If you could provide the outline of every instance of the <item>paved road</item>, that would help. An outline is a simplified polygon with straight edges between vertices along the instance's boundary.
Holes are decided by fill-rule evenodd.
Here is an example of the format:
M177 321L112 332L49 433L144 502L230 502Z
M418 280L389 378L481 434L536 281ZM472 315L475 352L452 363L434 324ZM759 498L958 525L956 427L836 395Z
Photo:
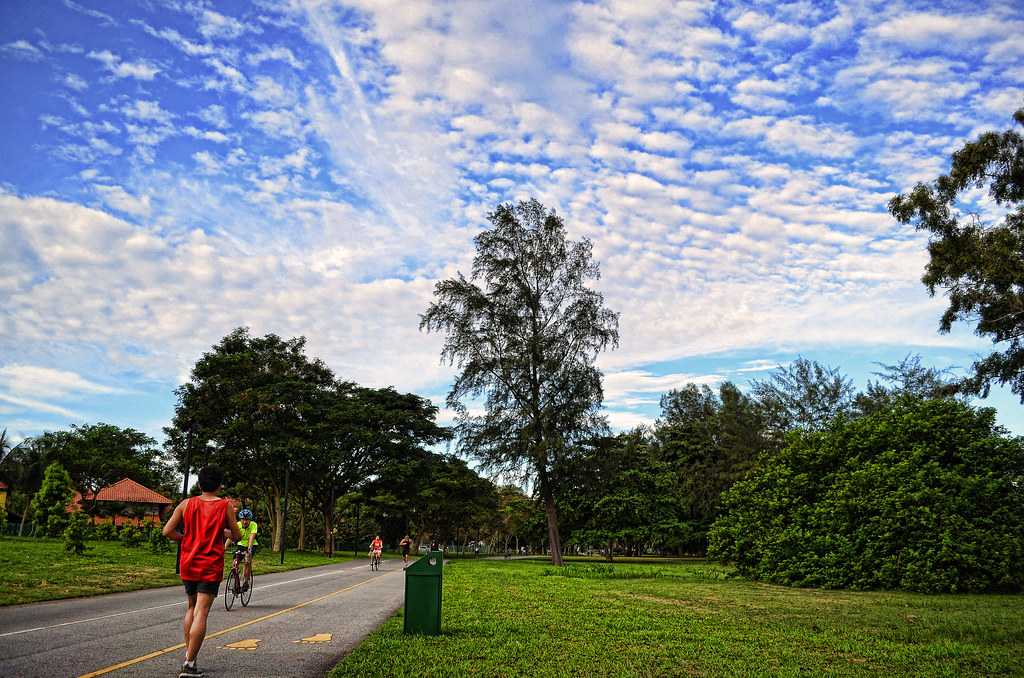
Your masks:
M329 667L400 607L404 590L401 561L385 560L379 572L370 572L365 560L256 577L251 604L243 609L238 601L230 613L224 609L222 596L216 601L209 618L208 635L198 662L211 678L242 676L323 676ZM74 676L176 676L183 658L181 623L184 610L184 593L181 586L95 597L0 608L0 675L20 678Z

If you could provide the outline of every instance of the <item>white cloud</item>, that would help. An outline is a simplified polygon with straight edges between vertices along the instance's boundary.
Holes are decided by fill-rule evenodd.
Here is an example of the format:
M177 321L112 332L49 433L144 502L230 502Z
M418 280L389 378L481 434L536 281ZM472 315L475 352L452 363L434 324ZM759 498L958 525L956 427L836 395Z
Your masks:
M301 70L305 68L305 64L298 60L290 48L282 46L276 46L274 47L264 46L255 52L247 55L246 60L252 65L259 65L267 61L280 61L286 63L293 68L297 70Z
M262 29L258 25L247 24L233 17L221 14L213 10L204 9L199 16L199 32L208 39L232 40L248 32L261 33Z
M140 217L146 217L150 215L151 211L150 196L146 195L140 196L131 195L120 186L114 185L97 185L94 187L106 204L119 211Z
M88 84L84 79L77 75L72 73L68 73L64 77L61 82L66 86L77 91L83 91L88 88Z
M35 398L64 398L84 394L106 394L123 393L122 389L93 382L75 372L48 367L19 364L0 365L0 386L10 394Z
M764 359L758 359L743 362L743 367L735 368L735 372L741 373L756 372L771 372L778 368L787 366L789 362L781 362L776 360Z
M608 418L609 424L613 430L626 431L641 427L652 427L655 423L655 418L634 412L609 409L604 411Z
M100 20L101 24L109 26L117 25L118 22L110 15L95 9L85 7L71 0L64 0L64 5L75 11Z
M205 174L216 174L222 172L222 162L218 161L209 151L201 151L193 154L193 159Z
M71 419L79 420L84 419L80 414L61 406L34 399L12 396L4 393L0 393L0 402L4 402L14 406L21 410L57 415Z
M21 39L0 46L0 53L19 59L29 61L40 61L46 57L37 47L25 40Z
M900 42L896 20L909 14L902 7L770 2L735 10L702 2L462 3L455 12L445 4L355 1L345 6L311 0L291 4L285 16L266 4L233 18L186 3L204 37L135 23L167 45L145 40L129 54L167 80L153 84L93 78L91 95L116 88L86 121L56 109L40 120L38 146L95 172L71 177L126 219L62 200L0 194L0 232L14 255L0 273L6 315L0 319L0 354L41 365L49 358L23 357L45 341L101 365L177 379L203 350L236 324L310 338L310 352L321 355L346 378L439 391L451 372L437 363L437 337L421 335L415 327L436 280L469 269L473 238L497 202L534 195L566 217L572 237L590 237L604 277L598 283L610 307L622 312L622 348L603 356L613 420L624 426L644 420L663 391L710 375L656 374L651 364L714 352L748 349L775 356L779 346L969 343L974 339L934 335L942 299L928 299L918 280L927 257L922 237L894 224L884 205L896 190L947 170L949 153L977 127L1009 124L1003 110L1024 84L1012 7L980 8L968 31L1004 18L999 33L970 45L938 23ZM121 57L107 51L90 53L111 74L128 72ZM135 147L127 162L110 162L122 137ZM768 364L753 361L721 375L754 374ZM249 38L258 27L274 27L269 46ZM67 91L56 105L74 110ZM59 48L36 41L43 54Z
M904 47L916 49L957 49L990 43L993 36L1020 34L1024 27L1024 23L986 14L973 14L947 15L930 12L902 14L878 25L868 31L869 36Z
M165 124L169 124L173 119L174 115L163 109L157 101L147 100L136 100L129 105L125 105L121 110L127 117L138 120Z
M189 56L209 56L215 53L216 49L213 45L206 43L200 43L187 39L174 29L166 28L158 30L144 23L139 22L148 34L167 41Z
M626 370L606 373L603 382L606 400L611 403L616 403L629 394L661 394L671 390L681 388L688 384L707 385L714 385L722 382L725 378L718 374L697 375L682 373L674 373L657 375L641 370Z
M775 118L768 116L761 116L742 119L729 123L725 127L726 132L742 137L760 138L765 142L765 146L777 153L794 155L803 154L824 157L851 157L859 146L859 140L844 128L836 125L818 123L808 116L797 116L789 118Z
M224 107L216 104L205 107L198 113L200 119L209 124L220 129L224 129L230 126Z
M199 129L193 126L186 126L182 131L189 136L200 139L222 144L231 142L231 138L222 132L214 130L205 130Z
M122 61L120 57L107 50L89 52L87 57L102 63L115 78L131 78L146 81L152 81L161 69L150 62L143 60L132 62Z
M759 42L768 43L789 43L807 38L810 30L806 27L780 21L767 15L752 11L746 11L736 18L732 23L735 28L750 35Z

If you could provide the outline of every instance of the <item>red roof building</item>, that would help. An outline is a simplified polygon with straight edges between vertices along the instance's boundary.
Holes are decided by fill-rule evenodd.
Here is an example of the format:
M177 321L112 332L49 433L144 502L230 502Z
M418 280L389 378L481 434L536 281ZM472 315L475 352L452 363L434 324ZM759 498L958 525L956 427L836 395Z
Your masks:
M100 490L96 496L97 515L93 517L95 523L113 522L117 525L132 523L138 524L142 522L161 523L165 513L174 501L129 478L125 478ZM76 492L69 507L69 511L83 511L83 496ZM94 495L90 493L84 496L84 504L92 505Z

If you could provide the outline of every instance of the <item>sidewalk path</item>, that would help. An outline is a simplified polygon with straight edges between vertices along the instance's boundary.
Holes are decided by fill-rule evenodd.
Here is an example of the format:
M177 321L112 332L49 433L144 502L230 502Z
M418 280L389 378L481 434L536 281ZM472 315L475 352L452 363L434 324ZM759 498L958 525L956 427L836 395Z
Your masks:
M370 572L365 560L258 576L249 608L242 608L237 600L231 612L225 611L221 594L210 613L207 639L199 657L199 666L212 678L310 676L322 677L326 671L402 605L404 589L401 560L384 560L379 572ZM183 658L181 623L184 611L184 592L181 586L0 608L0 676L36 677L81 676L176 676Z

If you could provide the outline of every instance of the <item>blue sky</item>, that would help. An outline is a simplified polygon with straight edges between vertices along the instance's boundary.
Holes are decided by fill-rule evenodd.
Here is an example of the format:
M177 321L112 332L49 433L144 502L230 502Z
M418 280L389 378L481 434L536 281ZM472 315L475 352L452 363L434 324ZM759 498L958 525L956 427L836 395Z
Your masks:
M572 236L593 239L608 305L621 312L622 346L603 356L609 418L620 429L656 419L660 393L686 383L747 382L800 355L843 367L861 388L876 366L916 351L934 366L965 367L991 347L964 327L947 336L936 333L943 298L930 299L919 280L926 260L923 235L894 223L884 208L891 195L946 170L950 152L983 130L1005 128L1024 99L1024 11L1015 2L974 4L926 2L471 2L223 2L39 0L0 3L0 64L6 100L0 111L0 422L17 437L97 419L158 433L171 415L174 390L202 352L235 326L309 339L309 347L343 378L419 392L442 402L452 371L438 362L439 340L416 329L436 280L470 268L473 237L497 202L535 196L564 215ZM1024 417L1013 394L997 391L990 399L1005 426L1024 434ZM967 197L970 207L991 219L996 213L980 192Z

